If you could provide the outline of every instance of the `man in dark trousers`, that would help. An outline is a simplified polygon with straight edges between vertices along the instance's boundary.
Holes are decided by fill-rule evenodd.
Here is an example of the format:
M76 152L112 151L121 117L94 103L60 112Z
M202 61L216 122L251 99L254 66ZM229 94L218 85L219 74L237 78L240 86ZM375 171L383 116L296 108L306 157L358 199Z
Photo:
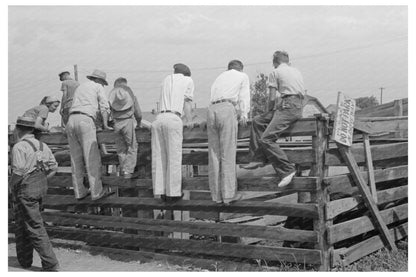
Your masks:
M269 98L270 100L269 112L253 118L250 140L250 153L254 162L244 167L246 169L255 169L270 162L280 178L278 187L282 187L286 186L290 183L296 172L295 166L289 161L285 152L281 149L276 141L280 137L281 133L288 129L295 122L302 117L303 100L305 92L303 78L300 72L289 64L289 55L284 51L276 51L273 56L273 63L274 69L270 75L268 85L270 92ZM279 98L275 95L278 91L281 97Z
M43 222L41 211L42 200L47 191L47 180L55 175L57 168L57 163L51 151L47 145L35 139L33 134L35 123L35 119L28 117L19 117L17 121L15 133L18 141L14 146L12 150L12 175L10 184L13 198L15 222L16 222L15 232L17 259L20 264L23 268L27 268L31 267L33 260L33 248L37 251L41 259L42 267L43 271L58 271L59 264L54 252Z

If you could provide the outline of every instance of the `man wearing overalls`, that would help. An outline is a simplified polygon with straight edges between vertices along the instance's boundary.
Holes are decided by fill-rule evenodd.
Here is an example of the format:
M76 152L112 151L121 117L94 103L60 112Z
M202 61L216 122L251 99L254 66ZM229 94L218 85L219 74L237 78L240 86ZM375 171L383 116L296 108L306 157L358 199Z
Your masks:
M16 223L15 229L16 249L18 261L23 268L30 268L33 261L33 248L37 251L41 259L42 267L43 271L58 271L59 264L54 252L43 222L41 211L42 200L47 191L47 180L55 175L58 166L53 154L47 145L35 139L33 134L35 123L35 119L28 117L19 117L17 120L15 133L18 141L14 146L12 150L12 175L10 184L13 198L15 223Z

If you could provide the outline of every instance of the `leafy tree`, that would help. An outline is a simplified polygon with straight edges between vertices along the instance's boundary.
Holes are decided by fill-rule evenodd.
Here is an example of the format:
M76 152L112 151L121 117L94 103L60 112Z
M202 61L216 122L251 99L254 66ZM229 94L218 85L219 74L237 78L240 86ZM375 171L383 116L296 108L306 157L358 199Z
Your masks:
M256 80L251 86L251 113L252 117L254 117L265 112L267 108L268 97L267 90L267 83L268 77L264 75L266 74L260 73L261 74L257 75Z
M356 106L360 108L361 109L363 109L376 106L380 104L375 96L371 96L369 97L360 97L355 99L356 101Z

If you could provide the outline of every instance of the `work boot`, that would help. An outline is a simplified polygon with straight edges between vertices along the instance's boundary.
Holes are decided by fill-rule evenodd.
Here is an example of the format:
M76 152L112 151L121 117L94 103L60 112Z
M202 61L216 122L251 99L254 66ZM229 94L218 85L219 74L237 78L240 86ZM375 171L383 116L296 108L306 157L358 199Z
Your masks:
M296 173L296 171L295 171L291 173L282 179L278 185L278 187L284 187L288 185L289 185Z
M243 195L241 193L237 192L233 198L224 199L223 201L225 205L229 205L230 203L238 201L242 199L243 197Z
M266 164L262 162L250 162L249 164L245 165L240 165L240 168L248 170L253 170L259 168L264 167L268 164Z

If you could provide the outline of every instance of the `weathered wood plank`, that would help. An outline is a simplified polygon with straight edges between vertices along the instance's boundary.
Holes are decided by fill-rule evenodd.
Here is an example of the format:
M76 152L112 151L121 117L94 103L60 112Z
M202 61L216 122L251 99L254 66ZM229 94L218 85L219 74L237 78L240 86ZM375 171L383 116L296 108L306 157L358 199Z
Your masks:
M48 234L52 237L57 237L65 239L79 240L104 246L111 245L157 249L163 249L181 251L189 253L200 253L208 255L212 255L232 257L240 257L252 259L276 260L299 263L316 264L321 264L320 251L314 250L301 249L277 247L267 247L226 243L221 243L210 241L172 239L161 237L146 237L128 234L120 234L114 233L84 230L66 230L54 227L47 227Z
M100 227L115 228L126 228L138 230L176 232L187 232L192 234L209 235L219 235L273 239L276 240L287 240L311 242L316 242L318 238L316 232L312 231L296 230L292 230L281 227L260 226L248 225L239 225L227 223L214 223L196 222L180 221L164 220L140 219L136 218L77 214L44 212L42 215L45 221L49 221L60 225L69 226L75 226L75 224L82 224Z
M355 128L371 135L375 135L379 133L391 132L394 133L402 131L408 131L408 117L399 117L395 116L393 117L379 117L357 118L354 123L354 128Z
M279 178L275 177L251 177L247 178L243 177L238 179L238 187L239 191L283 191L287 192L292 191L315 191L317 187L317 177L295 177L290 185L283 188L278 188L277 186ZM121 177L113 176L102 176L103 184L113 187L128 188L138 187L141 188L152 188L152 183L151 179L125 179ZM182 189L187 190L209 190L208 177L194 177L190 178L182 178ZM69 175L53 176L48 183L50 187L72 187L71 176Z
M346 163L357 186L361 194L365 204L369 210L372 216L373 222L376 227L380 232L381 236L389 250L393 251L397 251L397 248L389 233L386 223L383 220L371 194L365 182L362 177L357 163L349 147L346 147L338 143L338 147L342 157Z
M83 207L88 206L92 207L115 208L122 208L143 209L150 210L154 209L161 210L178 210L201 211L212 211L232 213L248 213L264 215L266 214L313 218L317 218L317 208L315 204L270 203L264 203L256 201L242 201L236 202L228 206L217 204L214 201L180 200L174 203L163 203L160 199L146 198L122 197L110 197L96 201L88 200L77 201L74 197L70 196L46 195L44 204L45 208L64 209L69 205L73 205Z
M342 175L325 177L324 182L328 185L328 189L330 193L344 192L351 189L351 188L356 187L353 179L351 174L346 174ZM374 171L375 182L377 183L387 181L399 179L408 177L408 165L403 165L401 166L394 167L383 169L379 169ZM366 183L368 179L367 171L361 171L361 176Z
M402 142L400 143L394 143L374 145L371 146L372 160L376 161L408 156L408 142ZM345 164L337 148L332 148L327 151L326 159L325 163L329 166L336 166L345 165ZM358 164L365 164L365 152L362 143L357 144L353 144L350 149L355 159Z
M359 196L350 197L336 200L327 203L326 208L326 216L327 220L329 219L333 219L337 216L345 212L359 207L363 207L363 199ZM408 197L408 186L400 186L402 187L393 188L385 190L379 191L377 193L378 202L377 203L378 205L401 199Z
M340 264L345 266L354 262L361 258L370 254L384 247L383 242L378 234L364 241L358 243L346 249L335 250L333 260L333 264ZM408 234L408 224L407 222L400 225L389 230L390 234L395 241L405 238Z
M366 164L368 172L368 181L370 188L371 193L373 197L375 203L377 203L377 194L375 181L373 164L372 155L370 147L369 136L368 134L364 134L364 147L366 160Z
M294 123L293 126L285 131L281 136L311 136L315 134L315 122L313 118L303 118ZM183 138L184 143L203 142L207 142L207 133L205 128L196 127L191 130L184 127ZM68 144L67 138L65 133L42 133L39 139L48 144L59 145ZM113 144L118 135L111 131L97 131L97 139L99 143ZM136 135L138 143L145 142L150 142L151 138L150 130L146 128L136 128ZM238 139L250 137L250 128L251 124L250 122L246 128L239 127L238 134ZM12 138L9 142L9 143L13 144Z
M332 244L352 237L374 230L375 226L372 221L370 217L367 215L362 217L357 218L344 222L331 226L328 231L328 235L329 243ZM397 206L380 212L380 216L385 224L390 224L397 221L406 219L408 216L408 204L404 204Z

